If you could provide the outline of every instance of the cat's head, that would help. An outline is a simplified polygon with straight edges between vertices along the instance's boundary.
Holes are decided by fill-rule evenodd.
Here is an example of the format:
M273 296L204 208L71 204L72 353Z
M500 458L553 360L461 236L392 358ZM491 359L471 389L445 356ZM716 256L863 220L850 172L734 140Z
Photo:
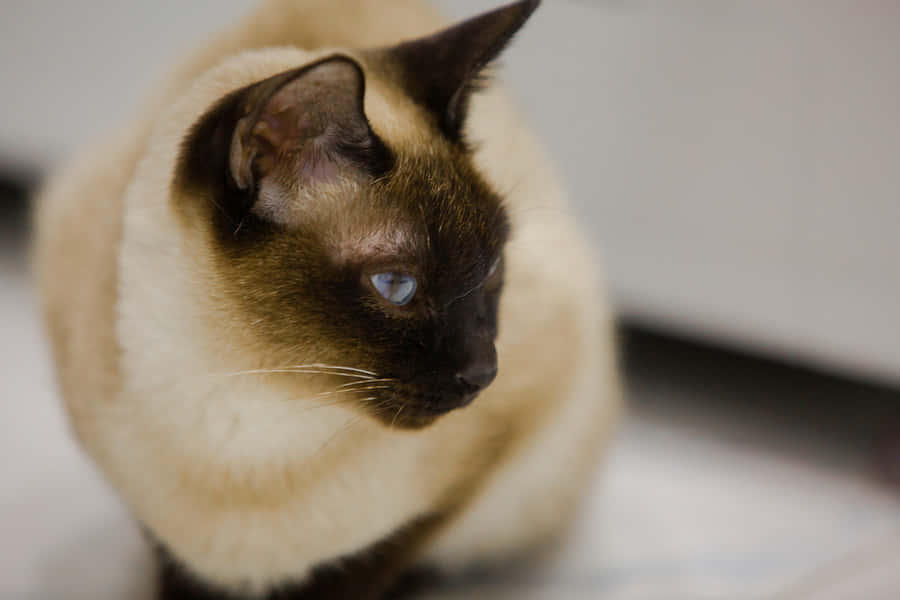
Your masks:
M227 315L235 315L258 343L267 366L307 365L305 371L330 370L343 395L384 422L407 427L424 426L446 412L470 403L496 377L498 361L494 344L504 272L503 251L510 231L502 199L478 173L462 133L468 105L485 66L492 61L535 9L539 0L527 0L490 12L430 36L383 49L327 56L237 90L218 101L192 128L183 142L174 182L179 214L208 237ZM369 77L389 87L397 101L415 112L415 134L392 140L365 112L365 94ZM338 365L340 370L308 365Z

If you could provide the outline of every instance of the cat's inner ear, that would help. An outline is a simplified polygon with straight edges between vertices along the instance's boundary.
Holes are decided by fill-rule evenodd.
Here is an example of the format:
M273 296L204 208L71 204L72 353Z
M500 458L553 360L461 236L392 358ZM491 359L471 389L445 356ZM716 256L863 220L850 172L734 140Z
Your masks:
M497 57L540 4L540 0L523 0L475 17L426 37L405 42L385 50L389 63L399 70L406 93L433 114L442 133L455 142L460 139L470 95L477 86L479 76L484 68Z
M274 76L245 90L238 102L238 118L234 125L227 156L227 166L233 185L246 194L256 194L251 210L265 219L285 223L298 208L296 204L305 191L313 192L325 185L356 181L367 175L373 175L384 168L386 149L372 130L363 110L365 80L361 68L349 58L336 56L304 68Z

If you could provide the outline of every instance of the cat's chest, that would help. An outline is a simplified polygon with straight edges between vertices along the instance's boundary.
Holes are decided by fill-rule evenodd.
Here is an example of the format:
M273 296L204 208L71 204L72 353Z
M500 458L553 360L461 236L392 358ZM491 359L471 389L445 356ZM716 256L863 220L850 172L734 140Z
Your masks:
M118 430L109 436L115 452L107 455L120 474L122 491L142 522L168 543L173 553L205 576L220 581L269 581L292 577L330 557L338 557L375 542L431 508L445 487L423 473L422 457L435 453L428 436L387 432L367 418L340 408L309 404L292 406L263 386L236 385L229 387L196 385L151 402L146 390L133 389L135 410L122 412L109 426Z

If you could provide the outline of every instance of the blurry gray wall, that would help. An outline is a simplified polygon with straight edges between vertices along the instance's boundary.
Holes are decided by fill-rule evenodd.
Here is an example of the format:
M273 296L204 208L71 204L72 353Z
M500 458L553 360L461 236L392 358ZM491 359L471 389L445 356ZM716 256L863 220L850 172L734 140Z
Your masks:
M504 59L505 73L523 108L547 142L573 196L573 205L601 249L618 307L628 317L692 335L711 338L843 371L900 383L900 93L900 4L894 0L725 0L653 2L646 0L548 0ZM253 5L252 0L176 1L33 0L0 2L0 71L5 105L0 114L0 167L49 167L80 144L132 113L142 96L182 52ZM444 0L438 3L452 16L461 17L498 4L473 0Z

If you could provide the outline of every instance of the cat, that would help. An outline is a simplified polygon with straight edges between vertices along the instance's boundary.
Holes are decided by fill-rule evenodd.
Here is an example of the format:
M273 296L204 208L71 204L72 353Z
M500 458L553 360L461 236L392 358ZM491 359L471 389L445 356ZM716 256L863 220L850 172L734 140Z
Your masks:
M381 598L412 568L426 564L449 570L514 558L555 538L571 519L614 424L620 401L611 316L588 246L566 209L565 196L541 148L487 70L540 3L523 0L448 27L432 8L417 0L269 0L184 63L158 90L139 117L83 153L49 181L36 207L36 275L60 385L74 433L141 524L160 559L158 598Z

